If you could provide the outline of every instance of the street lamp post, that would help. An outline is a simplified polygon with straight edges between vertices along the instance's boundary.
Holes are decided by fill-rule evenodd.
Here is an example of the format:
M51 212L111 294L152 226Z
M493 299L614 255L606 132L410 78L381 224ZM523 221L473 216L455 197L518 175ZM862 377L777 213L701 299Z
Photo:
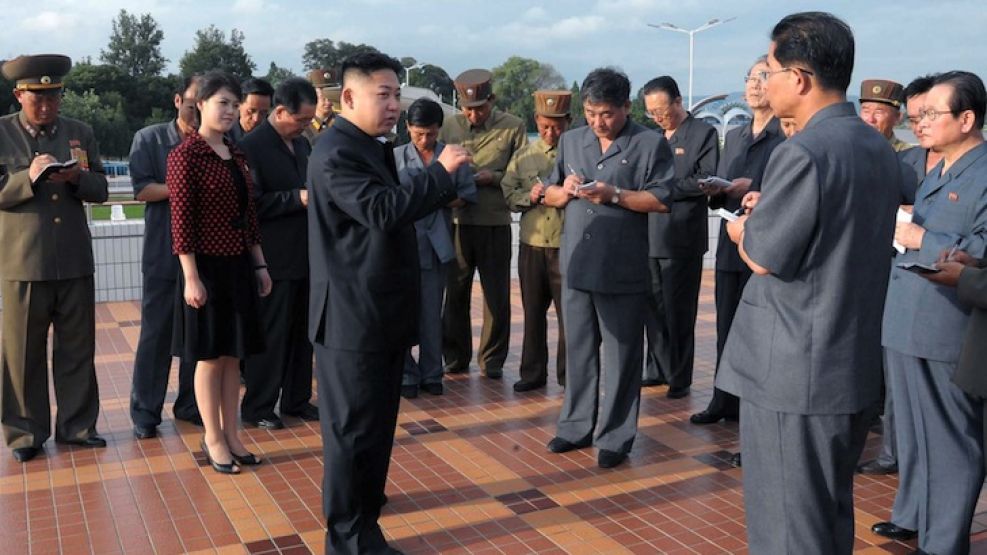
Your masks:
M418 69L424 67L425 63L416 63L406 68L405 81L403 85L405 87L409 86L410 73L412 69Z
M714 18L697 28L691 30L687 30L667 22L659 24L646 24L649 26L662 30L667 30L685 33L689 36L689 68L688 91L688 109L692 110L693 90L693 71L694 49L694 35L701 32L736 19L735 16L724 20Z

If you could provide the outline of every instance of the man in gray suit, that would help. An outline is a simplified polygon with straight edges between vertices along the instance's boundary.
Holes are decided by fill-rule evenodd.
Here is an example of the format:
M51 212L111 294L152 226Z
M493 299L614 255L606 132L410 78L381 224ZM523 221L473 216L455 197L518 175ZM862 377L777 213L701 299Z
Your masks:
M898 266L892 271L884 315L882 342L886 349L891 388L894 398L899 456L899 488L891 521L875 524L874 532L897 539L917 533L922 552L945 554L969 553L970 526L983 479L983 402L964 393L951 380L956 371L971 310L958 300L955 289L936 285ZM944 251L963 249L975 257L982 257L987 249L987 148L982 133L987 96L981 79L968 72L949 72L936 76L920 117L920 130L933 150L943 153L943 159L925 178L916 195L913 222L897 224L895 239L908 249L895 257L896 264L934 264Z
M419 345L417 362L409 351L405 363L401 392L404 398L416 398L420 388L433 395L443 395L442 332L442 311L448 264L456 258L452 235L451 209L477 203L477 189L469 165L461 165L451 177L456 187L458 197L444 209L435 211L415 222L421 281L420 286ZM426 167L437 162L445 144L437 140L445 116L439 104L426 98L420 98L410 105L407 112L407 124L411 142L394 148L395 161L402 185L410 187L415 176L424 172Z
M600 450L597 461L602 469L616 466L625 460L636 436L643 357L644 320L650 284L648 265L648 212L668 212L674 169L671 151L664 137L630 120L630 83L625 75L611 69L596 69L585 78L580 90L587 125L562 134L555 164L546 189L544 204L565 209L560 257L567 364L567 384L556 437L547 445L550 452L561 453L595 444ZM603 392L599 393L602 370Z
M794 119L801 132L777 146L763 176L761 194L749 193L743 202L751 213L728 225L728 233L754 274L746 286L727 341L715 385L740 397L741 447L749 551L758 554L850 554L853 547L853 471L866 440L867 427L878 407L881 385L880 316L890 263L887 253L899 197L900 166L886 139L859 119L845 96L853 68L854 40L850 27L831 14L812 12L787 16L772 29L767 71L762 73L769 102L777 117Z

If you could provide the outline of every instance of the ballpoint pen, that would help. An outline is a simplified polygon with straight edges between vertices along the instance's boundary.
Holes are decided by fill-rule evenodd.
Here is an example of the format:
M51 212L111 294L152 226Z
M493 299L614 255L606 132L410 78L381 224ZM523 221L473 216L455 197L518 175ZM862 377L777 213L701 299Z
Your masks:
M956 241L947 253L945 260L947 262L952 260L952 258L958 249L962 241L962 237L956 240Z

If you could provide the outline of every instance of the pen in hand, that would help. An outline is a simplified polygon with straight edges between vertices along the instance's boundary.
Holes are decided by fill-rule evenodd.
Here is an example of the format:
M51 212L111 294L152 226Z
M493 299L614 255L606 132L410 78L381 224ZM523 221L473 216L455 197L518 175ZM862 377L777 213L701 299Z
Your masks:
M962 238L958 239L948 251L944 260L946 262L952 261L953 257L958 249L962 241Z

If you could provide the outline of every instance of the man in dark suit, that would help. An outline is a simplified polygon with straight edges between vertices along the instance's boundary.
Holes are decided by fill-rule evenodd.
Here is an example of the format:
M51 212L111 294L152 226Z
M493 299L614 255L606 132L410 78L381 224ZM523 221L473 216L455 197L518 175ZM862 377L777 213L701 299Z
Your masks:
M649 212L668 212L674 171L671 152L664 137L630 120L630 82L625 75L608 67L592 71L579 88L587 125L561 134L558 152L545 194L544 204L565 210L560 252L560 263L566 342L567 372L565 396L558 420L557 434L548 445L550 452L561 453L594 445L599 449L598 466L609 469L622 463L630 453L637 431L643 351L643 328L650 281L647 269L647 229Z
M342 113L318 141L310 158L309 247L311 284L309 334L315 346L324 459L323 508L328 522L326 553L392 553L377 522L380 513L398 411L402 374L408 350L416 342L418 330L419 268L414 222L454 200L458 194L449 174L471 159L464 148L448 144L437 160L403 186L399 181L391 145L381 140L397 122L400 109L400 62L378 52L347 57L342 66Z
M873 525L875 533L898 539L918 534L920 549L928 553L968 553L970 548L969 530L983 480L982 401L967 395L950 380L956 372L969 319L969 308L957 300L956 290L936 285L898 266L892 270L885 308L882 337L894 399L899 458L899 489L891 520ZM987 149L981 132L987 107L987 93L981 80L973 73L954 71L936 76L920 115L920 133L927 138L930 148L943 154L943 160L927 174L917 192L912 222L898 222L894 238L907 250L895 256L895 263L936 263L944 250L963 249L975 257L983 257L987 247ZM918 509L904 513L898 497L908 501L907 508Z
M134 135L129 158L129 165L135 199L145 202L145 223L142 260L143 285L141 304L141 330L135 354L129 412L134 425L134 436L141 440L156 437L166 393L172 360L171 347L175 289L179 268L177 257L172 253L171 220L168 188L165 182L167 157L170 152L198 127L198 114L195 103L200 80L199 76L188 76L172 98L178 114L174 121L147 126ZM178 393L173 406L174 418L202 425L195 398L193 384L195 361L179 361Z
M859 119L845 96L853 68L854 40L851 28L831 14L813 12L788 15L772 29L767 69L761 73L774 115L793 118L801 131L775 148L765 170L760 193L749 193L743 201L750 214L728 224L728 233L754 274L746 285L724 351L715 385L740 397L740 432L749 552L763 554L848 555L854 549L853 473L880 398L882 363L880 340L881 309L890 263L888 254L899 197L901 166L886 139Z
M261 315L266 341L266 351L246 359L244 369L245 393L240 407L243 423L266 429L281 429L284 423L273 411L280 395L280 413L310 421L318 420L318 409L309 402L312 395L312 348L307 336L308 266L306 207L309 200L306 185L307 168L311 145L301 134L315 116L316 90L303 78L291 78L280 84L274 95L274 111L239 143L250 164L263 247L273 284L270 295L261 300Z
M682 104L682 99L676 82L670 76L661 76L646 83L641 92L648 113L661 128L673 153L676 179L672 189L674 208L670 213L653 213L649 215L649 266L652 282L652 292L647 319L648 355L642 385L657 385L668 382L668 398L680 398L689 394L692 381L695 341L695 327L704 253L708 250L707 198L696 179L715 175L719 159L718 135L713 127L693 117Z

